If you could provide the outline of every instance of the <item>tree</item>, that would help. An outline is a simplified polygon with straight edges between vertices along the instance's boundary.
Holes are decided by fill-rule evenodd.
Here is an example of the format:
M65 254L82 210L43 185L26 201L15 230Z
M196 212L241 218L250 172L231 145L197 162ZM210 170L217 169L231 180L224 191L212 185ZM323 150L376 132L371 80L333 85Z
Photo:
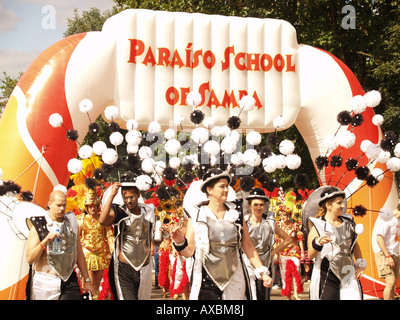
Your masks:
M0 116L1 116L11 94L17 83L22 75L21 71L18 76L15 78L10 77L6 72L3 72L4 78L0 80L0 92L1 90L0 99Z
M65 37L75 34L86 32L95 31L101 31L102 28L105 21L113 15L114 15L118 12L115 7L110 10L106 10L102 12L96 8L92 8L87 11L83 11L80 16L78 9L74 9L73 18L67 18L67 29L64 33Z

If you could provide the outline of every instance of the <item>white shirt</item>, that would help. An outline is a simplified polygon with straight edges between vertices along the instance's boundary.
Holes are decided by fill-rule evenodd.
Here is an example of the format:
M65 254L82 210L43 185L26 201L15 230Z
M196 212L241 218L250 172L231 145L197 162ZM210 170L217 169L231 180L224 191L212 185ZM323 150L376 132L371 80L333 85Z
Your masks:
M392 254L399 255L400 228L400 220L394 217L391 220L387 221L380 219L377 220L377 224L375 228L376 237L379 235L383 237L387 250ZM381 251L375 237L374 244L375 244L374 248L374 252L376 253Z

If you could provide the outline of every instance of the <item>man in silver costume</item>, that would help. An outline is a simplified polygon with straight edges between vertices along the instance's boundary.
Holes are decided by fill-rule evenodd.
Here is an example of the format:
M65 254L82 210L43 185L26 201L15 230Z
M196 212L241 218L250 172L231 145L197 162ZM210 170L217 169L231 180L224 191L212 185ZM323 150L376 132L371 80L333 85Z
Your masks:
M109 270L109 277L115 300L146 300L150 299L152 283L152 270L151 247L154 239L153 232L155 220L154 211L154 206L143 204L138 202L140 193L134 182L118 182L112 185L110 195L105 204L98 221L103 225L108 226L114 225L115 242L113 256ZM113 203L114 197L118 194L120 187L122 197L124 204L120 205Z
M78 300L82 298L77 276L74 270L77 265L84 279L84 289L93 292L94 288L89 277L85 257L80 242L78 234L78 225L74 212L65 212L66 208L66 196L62 191L56 190L50 194L48 205L49 209L44 216L32 217L27 222L30 230L28 236L26 257L28 262L31 266L30 278L27 284L27 299L38 300ZM61 245L60 252L54 250L52 245L55 239L60 237ZM59 232L55 232L58 228Z

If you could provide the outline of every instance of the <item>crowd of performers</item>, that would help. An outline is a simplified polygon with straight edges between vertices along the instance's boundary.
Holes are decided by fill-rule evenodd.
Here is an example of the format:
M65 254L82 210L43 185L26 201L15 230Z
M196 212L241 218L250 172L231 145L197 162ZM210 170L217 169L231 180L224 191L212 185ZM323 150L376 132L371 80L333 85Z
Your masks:
M366 266L356 241L355 222L341 217L345 195L336 188L328 188L321 196L318 213L320 218L311 219L309 236L303 232L302 213L305 197L301 197L293 191L284 192L279 187L271 192L256 185L249 192L235 191L232 187L232 175L218 168L209 170L200 181L193 181L196 186L190 195L174 185L163 184L147 191L145 195L139 191L133 179L127 175L118 182L108 186L107 195L99 188L91 189L85 186L78 190L53 191L48 202L49 209L44 218L31 217L27 251L27 259L31 266L30 278L27 285L27 299L75 299L71 293L79 282L80 292L91 291L94 300L150 300L153 285L159 285L163 290L164 297L201 300L243 300L248 299L269 300L271 288L276 283L281 284L281 295L291 299L299 299L299 294L303 292L303 282L311 279L310 292L311 299L336 299L347 296L363 298L358 279ZM54 252L50 244L61 235L64 254ZM324 245L329 237L336 236L338 247ZM348 266L355 269L348 282ZM64 218L75 214L77 225L72 218ZM67 212L70 206L76 208L71 212ZM82 265L82 255L87 263ZM71 201L80 202L76 207ZM354 265L353 254L357 260Z

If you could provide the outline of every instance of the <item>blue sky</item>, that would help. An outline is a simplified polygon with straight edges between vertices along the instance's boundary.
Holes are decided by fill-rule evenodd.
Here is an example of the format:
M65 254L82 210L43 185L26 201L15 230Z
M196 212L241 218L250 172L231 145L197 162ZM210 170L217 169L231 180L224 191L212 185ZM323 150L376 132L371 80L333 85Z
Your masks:
M30 64L41 52L54 43L63 38L63 34L66 30L67 26L67 18L72 18L74 9L77 8L80 12L95 7L103 11L107 9L111 9L114 4L111 0L4 0L0 0L0 77L2 78L4 72L13 77L17 76L18 72L25 71Z

